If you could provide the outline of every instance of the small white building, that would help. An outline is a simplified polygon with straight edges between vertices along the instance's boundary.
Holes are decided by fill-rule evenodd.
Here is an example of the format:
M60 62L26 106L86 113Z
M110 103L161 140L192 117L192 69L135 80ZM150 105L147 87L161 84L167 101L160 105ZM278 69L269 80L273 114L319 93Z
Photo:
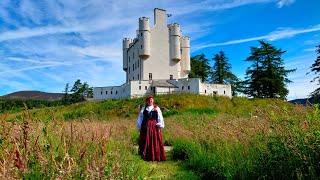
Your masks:
M219 95L232 97L231 89L231 85L201 83L200 79L196 78L188 78L188 75L191 69L190 64L190 37L182 37L182 32L180 29L180 25L176 23L171 24L167 24L167 15L165 10L156 8L154 10L154 26L150 28L150 20L146 17L139 17L139 28L137 31L137 35L135 39L127 38L123 38L123 69L126 73L126 83L120 86L94 87L94 93L93 98L97 100L100 99L118 99L130 97L139 97L148 94L158 94L177 93L182 92L209 95Z

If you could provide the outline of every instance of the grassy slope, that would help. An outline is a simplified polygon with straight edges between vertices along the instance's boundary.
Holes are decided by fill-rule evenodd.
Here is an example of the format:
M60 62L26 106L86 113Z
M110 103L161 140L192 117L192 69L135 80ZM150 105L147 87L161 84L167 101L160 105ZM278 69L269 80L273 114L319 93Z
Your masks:
M42 177L97 178L101 177L117 179L121 177L132 179L138 179L146 177L153 179L209 178L234 178L238 179L275 178L277 173L282 173L283 177L302 178L319 177L319 167L313 162L319 160L319 139L320 132L319 120L320 112L273 99L266 100L239 98L208 97L196 95L182 94L157 96L156 101L159 106L168 110L164 112L166 127L163 131L165 144L174 146L173 151L168 154L169 161L162 163L148 163L143 161L138 157L133 145L137 143L138 135L135 129L135 122L140 109L144 104L144 98L132 99L126 99L115 101L110 100L75 104L70 106L37 109L20 114L16 113L1 116L2 123L1 132L1 173L0 177ZM38 166L46 167L42 171L36 172ZM278 167L277 171L272 170L274 166Z

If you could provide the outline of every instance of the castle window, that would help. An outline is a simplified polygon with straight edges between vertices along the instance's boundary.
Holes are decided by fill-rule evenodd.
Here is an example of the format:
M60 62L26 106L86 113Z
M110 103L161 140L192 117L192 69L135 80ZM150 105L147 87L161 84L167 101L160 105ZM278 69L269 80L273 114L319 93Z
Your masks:
M133 79L134 81L134 76Z
M145 90L147 90L147 86L145 86Z
M134 66L135 67L134 65L136 64L133 64L133 71L135 70Z
M103 92L101 90L101 96Z
M143 36L142 32L141 34L141 38Z
M106 91L106 94L108 94L108 91Z
M140 60L138 60L138 67L139 69Z
M225 90L224 93L225 94L226 94Z
M190 90L190 86L188 86L188 90Z
M170 80L174 79L173 78L173 75L170 75Z
M111 93L112 95L112 90Z
M139 73L138 75L138 80L140 80Z
M182 90L184 90L184 86L182 86Z
M139 86L139 90L141 90L141 86Z
M206 94L206 89L205 92Z
M149 80L152 80L152 73L149 73Z
M130 66L129 68L129 75L130 73Z
M143 45L141 45L141 50L143 47Z
M129 64L130 62L130 55L129 57Z
M116 93L117 95L117 90Z

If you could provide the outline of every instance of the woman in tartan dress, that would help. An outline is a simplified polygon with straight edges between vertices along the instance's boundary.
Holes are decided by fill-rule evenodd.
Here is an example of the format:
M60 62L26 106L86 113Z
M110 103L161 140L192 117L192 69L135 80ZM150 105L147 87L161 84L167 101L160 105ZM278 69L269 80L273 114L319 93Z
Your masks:
M138 151L139 153L145 161L165 161L166 159L162 137L162 133L161 131L164 127L164 121L161 110L158 106L154 104L154 97L149 95L146 99L147 105L141 109L136 125L137 128L140 132L139 143L139 147Z

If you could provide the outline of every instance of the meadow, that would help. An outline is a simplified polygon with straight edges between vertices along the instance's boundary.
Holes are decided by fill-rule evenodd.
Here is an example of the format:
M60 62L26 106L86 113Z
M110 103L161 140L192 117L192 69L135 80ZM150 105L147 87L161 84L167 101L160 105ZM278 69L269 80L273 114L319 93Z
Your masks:
M69 105L28 110L27 108L22 112L2 113L0 119L0 179L7 179L111 179L320 179L320 106L305 107L274 99L258 99L214 97L186 94L156 96L156 103L162 108L165 121L165 128L163 132L164 143L174 148L167 153L168 161L164 162L144 162L138 155L136 147L139 135L135 128L136 119L141 108L145 102L143 98L86 102Z

